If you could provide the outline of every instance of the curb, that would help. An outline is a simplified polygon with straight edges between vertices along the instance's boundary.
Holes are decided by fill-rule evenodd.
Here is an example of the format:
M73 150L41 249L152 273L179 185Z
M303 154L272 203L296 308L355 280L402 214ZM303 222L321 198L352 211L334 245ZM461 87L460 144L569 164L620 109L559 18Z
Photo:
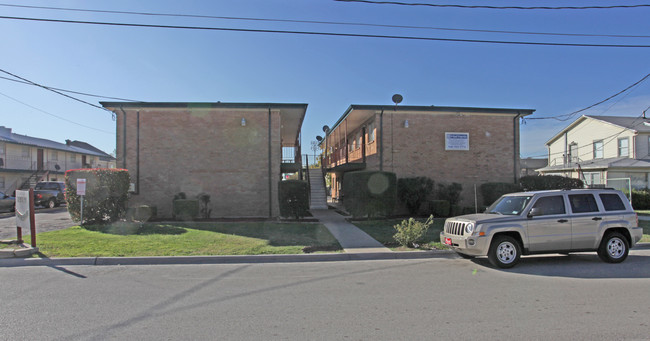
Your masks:
M439 258L450 258L457 257L454 251L448 250L433 251L388 252L374 253L351 253L317 254L281 255L230 256L190 256L164 257L90 257L68 258L18 258L0 259L0 267L50 266L95 265L187 265L220 264L263 263L296 263L374 260L420 259Z

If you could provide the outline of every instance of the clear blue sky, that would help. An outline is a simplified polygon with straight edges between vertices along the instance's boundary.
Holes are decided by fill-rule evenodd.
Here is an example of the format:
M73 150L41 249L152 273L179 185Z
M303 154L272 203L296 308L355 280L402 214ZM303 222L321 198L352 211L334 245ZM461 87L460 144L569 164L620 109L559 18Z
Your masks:
M547 117L570 113L609 97L650 73L650 48L561 47L283 34L99 26L0 19L0 68L46 86L143 101L309 103L303 130L303 151L307 152L324 124L332 125L351 104L391 104L391 95L398 93L404 96L403 105L470 106L536 109L534 117ZM286 0L178 1L156 0L66 1L0 0L0 4L11 4L88 9L275 19L284 19L487 30L614 35L650 35L650 7L627 9L553 10L499 10L420 7L337 2L330 0ZM111 154L115 148L115 124L109 113L32 86L0 79L0 123L18 133L62 142L66 139L85 141ZM0 7L0 16L172 25L325 32L489 40L549 42L585 44L619 44L650 45L650 38L528 35L378 27L146 16ZM624 95L580 114L638 116L650 105L650 78ZM521 157L546 156L545 142L574 119L564 122L553 120L528 120L521 128ZM650 1L619 1L489 1L489 5L548 6L646 4ZM486 1L421 0L427 3L476 5ZM74 95L95 104L101 99Z

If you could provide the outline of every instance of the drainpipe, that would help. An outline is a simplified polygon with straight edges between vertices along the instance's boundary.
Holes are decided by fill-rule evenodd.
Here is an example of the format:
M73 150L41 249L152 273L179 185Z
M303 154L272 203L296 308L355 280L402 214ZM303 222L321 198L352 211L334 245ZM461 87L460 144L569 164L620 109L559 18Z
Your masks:
M383 106L380 115L380 127L379 152L379 158L380 156L379 165L379 170L383 172L383 119L384 109Z
M125 111L123 109L121 105L120 108L121 112L122 110L123 116L123 159L122 168L124 169L128 168L126 166L126 150L127 152L126 143L126 116L127 116Z
M139 194L140 171L140 113L141 112L137 111L136 116L136 121L137 119L136 126L136 186L134 195L135 194Z
M269 189L268 193L269 211L269 217L273 217L272 202L272 125L272 119L271 108L269 105L268 112L268 183Z
M518 131L519 133L518 124L518 119L522 116L519 112L513 119L513 134L514 138L513 141L513 169L514 183L517 184L518 182L518 166L519 158L518 151L519 153L518 146L519 136Z

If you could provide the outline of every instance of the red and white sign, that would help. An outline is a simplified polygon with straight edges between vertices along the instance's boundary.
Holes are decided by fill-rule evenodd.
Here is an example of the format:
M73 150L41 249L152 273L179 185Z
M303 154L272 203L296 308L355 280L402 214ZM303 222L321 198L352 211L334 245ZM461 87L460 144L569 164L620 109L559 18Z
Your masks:
M77 195L82 196L84 196L86 191L86 179L80 179L77 179Z

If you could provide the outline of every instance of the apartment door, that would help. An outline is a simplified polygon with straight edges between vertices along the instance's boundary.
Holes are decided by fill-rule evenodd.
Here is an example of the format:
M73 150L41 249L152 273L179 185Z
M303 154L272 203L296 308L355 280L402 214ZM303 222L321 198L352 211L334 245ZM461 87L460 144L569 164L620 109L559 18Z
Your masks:
M85 168L86 166L86 155L82 155L82 163L81 161L82 168Z
M44 166L44 153L43 149L37 149L37 170L43 170Z

